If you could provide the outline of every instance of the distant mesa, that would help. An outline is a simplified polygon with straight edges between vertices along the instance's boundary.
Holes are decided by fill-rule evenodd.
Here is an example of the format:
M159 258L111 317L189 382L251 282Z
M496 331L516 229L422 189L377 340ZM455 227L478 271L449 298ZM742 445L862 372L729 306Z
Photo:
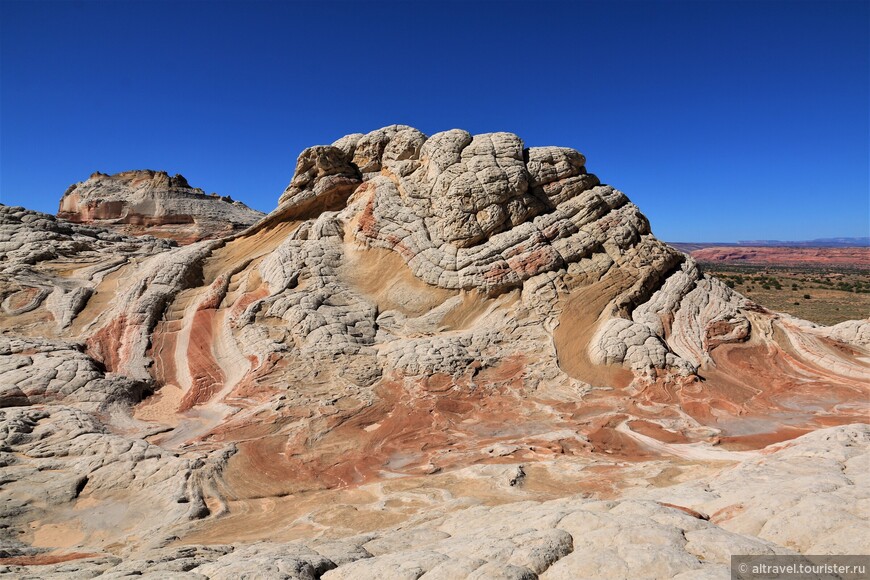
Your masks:
M693 258L702 263L721 263L730 264L815 266L833 266L863 268L870 268L870 248L864 247L820 247L816 248L804 247L733 247L705 248L691 252Z
M762 246L785 247L870 247L870 237L865 236L863 237L846 237L824 238L818 238L810 240L798 241L764 240L744 240L738 241L736 245L745 246Z
M719 264L763 266L830 266L860 268L870 268L870 248L859 243L862 238L845 238L841 240L854 240L855 246L821 245L817 246L797 245L792 246L774 245L712 244L672 243L670 245L688 254L697 261L704 264Z
M811 240L791 241L769 240L742 240L735 242L669 242L669 245L686 253L690 253L696 250L708 248L741 247L769 247L792 248L870 248L870 237L837 237L835 238L819 238Z
M261 219L265 215L228 196L205 193L202 189L191 186L181 174L171 176L164 171L133 170L110 175L96 171L85 181L71 185L61 197L57 217L74 222L108 227L121 233L132 235L150 234L157 237L170 238L182 243L222 237L247 227Z

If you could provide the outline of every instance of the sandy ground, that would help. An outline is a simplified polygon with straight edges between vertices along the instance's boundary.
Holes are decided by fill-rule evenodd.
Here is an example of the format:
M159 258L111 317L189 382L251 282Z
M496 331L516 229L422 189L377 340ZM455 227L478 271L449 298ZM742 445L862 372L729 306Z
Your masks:
M35 547L68 548L80 544L86 537L84 533L79 527L77 522L59 523L42 525L38 522L34 522L33 537L32 545Z
M145 421L155 422L174 427L178 425L181 419L177 413L183 397L183 390L179 387L173 384L166 384L159 389L156 393L135 407L133 414L134 418Z

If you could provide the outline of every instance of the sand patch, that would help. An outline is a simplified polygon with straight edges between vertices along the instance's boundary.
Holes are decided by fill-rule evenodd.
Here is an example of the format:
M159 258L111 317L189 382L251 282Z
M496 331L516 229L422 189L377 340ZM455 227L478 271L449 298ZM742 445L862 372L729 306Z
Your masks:
M452 297L457 296L460 292L453 290L448 290L432 286L414 276L401 256L393 251L379 248L361 249L352 243L346 243L343 263L339 271L340 277L366 298L377 305L379 311L396 310L409 317L417 317L423 315Z
M184 394L182 389L173 384L165 384L153 395L145 400L135 407L133 414L134 418L145 421L155 422L174 427L178 425L180 421L178 413Z
M615 387L626 387L634 379L631 371L620 366L607 366L594 364L589 357L588 351L589 343L607 306L632 283L619 269L613 269L598 282L572 290L563 303L563 310L553 336L559 365L565 373L572 377L592 385L603 385Z
M85 538L85 534L76 523L72 522L60 523L39 525L35 524L32 544L34 547L55 548L68 548L80 544Z

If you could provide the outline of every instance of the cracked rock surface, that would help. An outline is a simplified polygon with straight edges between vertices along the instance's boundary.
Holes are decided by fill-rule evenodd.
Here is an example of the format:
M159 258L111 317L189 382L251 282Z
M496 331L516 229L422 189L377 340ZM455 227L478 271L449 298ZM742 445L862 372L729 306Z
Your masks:
M828 488L828 494L841 493L854 501L850 504L837 503L841 509L857 510L854 503L868 500L867 476L870 458L870 428L858 425L821 430L771 450L763 459L745 460L724 471L704 486L692 483L636 492L637 498L608 500L571 496L548 501L516 501L493 506L478 505L395 527L336 540L308 539L284 543L260 542L242 546L218 545L152 549L128 558L93 558L36 567L8 566L4 571L27 575L28 570L37 570L41 577L60 577L73 571L85 577L124 577L146 574L201 578L232 578L247 574L270 578L333 579L420 578L428 579L477 578L730 578L730 554L758 555L795 554L798 547L809 548L815 553L867 552L867 519L856 519L840 532L847 544L830 545L830 537L818 536L819 522L809 529L794 525L783 527L782 507L787 504L789 519L810 522L821 506L830 507L829 498L813 499L819 493L802 481L794 482L771 504L770 487L784 483L796 473ZM714 512L697 511L686 504L709 508L725 506ZM831 468L840 468L856 481L834 474ZM767 528L761 535L750 528ZM839 477L839 485L827 481ZM740 505L731 504L739 495Z
M395 125L304 150L274 212L256 217L234 202L205 197L180 178L153 171L94 176L65 194L60 218L0 205L0 548L0 571L23 577L360 578L725 578L731 553L866 553L867 505L870 321L850 321L829 328L768 311L704 273L693 260L654 238L647 219L625 194L588 172L583 154L564 147L527 147L516 134L448 131L428 136L411 127ZM213 229L193 209L209 206L229 226ZM142 224L179 241L138 235Z

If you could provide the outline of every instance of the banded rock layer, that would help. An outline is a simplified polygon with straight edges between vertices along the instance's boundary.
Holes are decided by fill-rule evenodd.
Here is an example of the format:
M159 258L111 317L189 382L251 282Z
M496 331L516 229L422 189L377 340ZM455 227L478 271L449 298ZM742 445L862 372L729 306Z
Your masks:
M170 176L164 171L136 170L109 175L98 172L91 175L88 180L71 185L60 200L58 217L73 222L103 226L128 235L148 234L172 239L184 243L225 236L249 226L262 218L264 214L226 196L208 195L201 189L192 187L182 175Z
M870 352L870 321L852 321L828 328L767 311L700 271L693 260L657 240L639 209L621 192L586 171L583 154L559 147L528 148L512 133L473 136L457 129L428 137L413 128L397 125L305 150L276 210L242 233L179 247L151 238L129 238L14 208L2 208L3 261L0 396L8 437L5 460L16 472L5 488L14 509L3 532L6 554L20 564L83 560L51 570L132 571L175 570L174 565L210 577L260 568L277 577L565 577L590 574L597 538L623 537L612 574L666 576L725 573L726 552L862 548L845 541L844 526L868 520L852 476L830 481L830 501L857 505L823 532L832 540L812 545L778 519L770 534L762 530L770 514L746 519L723 545L727 517L707 525L697 512L710 504L728 513L742 497L759 499L723 474L722 503L691 488L676 499L649 491L713 477L735 463L747 472L779 443L817 430L855 447L856 457L834 458L806 478L822 478L866 460L866 427L837 425L866 423ZM636 535L650 533L668 547L655 566L643 567L654 548L635 551ZM478 509L481 542L468 542L462 509ZM48 233L53 251L42 252L32 244L34 227ZM632 517L656 530L630 531ZM51 473L35 487L29 473ZM788 482L785 466L769 477ZM511 527L504 522L512 518L536 523ZM575 528L556 523L573 513Z

